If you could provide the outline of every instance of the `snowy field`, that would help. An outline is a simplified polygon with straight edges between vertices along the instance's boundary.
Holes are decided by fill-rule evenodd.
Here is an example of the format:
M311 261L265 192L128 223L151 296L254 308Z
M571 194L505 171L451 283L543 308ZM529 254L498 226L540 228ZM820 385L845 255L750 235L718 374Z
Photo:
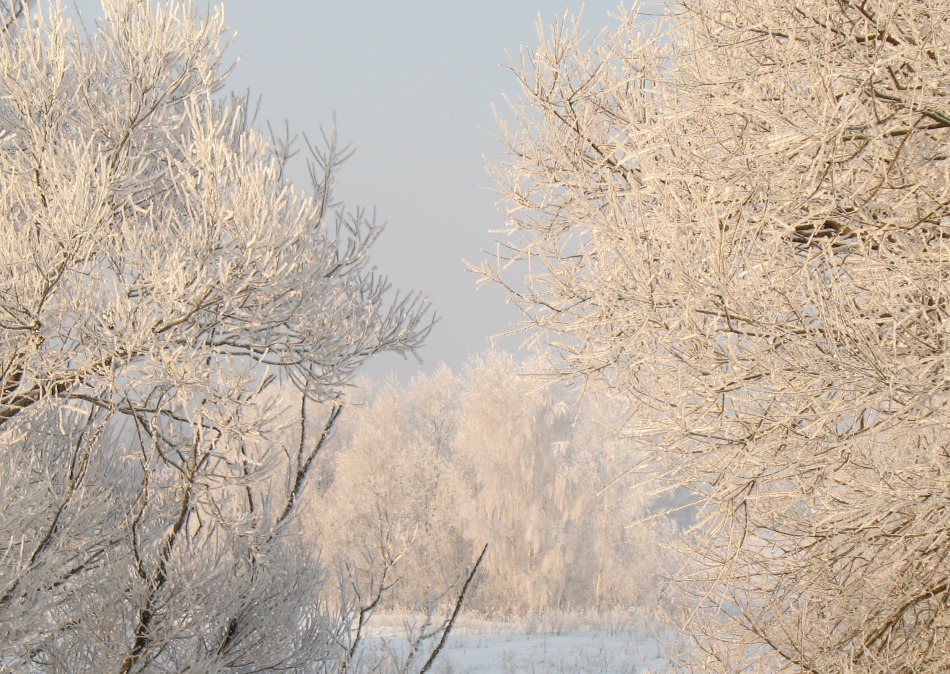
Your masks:
M578 629L549 632L536 630L530 625L476 621L467 621L456 627L431 672L438 674L614 674L661 672L667 670L661 647L656 637L643 629ZM406 644L396 625L378 630L375 638L382 646L402 650Z
M636 633L590 632L573 632L553 635L539 634L455 635L444 650L441 661L433 668L439 674L533 674L537 673L604 674L657 671L663 669L663 660L656 641Z

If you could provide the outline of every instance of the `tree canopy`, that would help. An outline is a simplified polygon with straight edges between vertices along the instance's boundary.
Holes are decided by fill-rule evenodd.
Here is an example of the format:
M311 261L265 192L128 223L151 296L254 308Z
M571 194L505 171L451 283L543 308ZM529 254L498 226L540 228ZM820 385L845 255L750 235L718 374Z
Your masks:
M335 672L352 658L350 608L326 602L327 576L296 520L308 474L338 410L312 434L306 422L308 403L335 401L358 367L377 351L409 351L421 343L431 323L424 299L390 295L367 254L380 229L359 210L346 210L332 198L336 171L345 154L330 134L325 145L310 147L313 187L295 186L285 172L295 143L257 131L242 100L222 94L228 70L223 53L229 39L219 8L200 14L191 3L106 0L93 33L77 28L57 2L26 12L28 3L12 3L0 41L0 607L0 670L41 672ZM270 393L283 382L283 397L300 410L299 433L286 443L275 438L279 397Z
M831 672L938 672L950 668L950 547L948 538L948 266L950 253L950 9L942 0L805 0L682 0L650 19L638 4L617 14L616 25L588 40L570 19L541 34L542 45L513 66L523 91L500 127L510 155L494 170L508 216L502 265L486 264L483 273L506 286L562 373L602 382L629 403L631 431L651 443L673 482L692 488L699 514L681 581L701 659L698 669Z

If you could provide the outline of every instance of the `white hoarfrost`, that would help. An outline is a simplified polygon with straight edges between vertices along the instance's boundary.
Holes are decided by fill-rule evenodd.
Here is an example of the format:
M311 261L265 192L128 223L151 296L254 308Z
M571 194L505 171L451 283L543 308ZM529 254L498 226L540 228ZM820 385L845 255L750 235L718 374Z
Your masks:
M279 380L297 385L290 399L333 400L362 363L377 351L414 349L429 330L424 301L388 297L366 254L380 229L357 211L345 211L332 201L333 181L341 156L333 140L312 151L313 189L300 189L285 177L291 145L252 130L244 103L221 95L227 73L221 55L228 38L220 9L198 14L190 3L107 0L91 35L71 24L57 2L42 2L34 14L15 2L0 42L0 670L28 672L190 672L333 671L347 658L348 614L325 603L326 576L295 516L322 434L301 432L292 442L270 441L274 416L260 394Z
M676 484L692 489L699 509L690 558L680 572L687 626L699 647L698 671L935 672L950 669L950 535L948 329L950 322L950 6L943 0L681 0L666 15L645 22L637 6L619 11L615 26L588 41L569 20L542 34L542 45L513 67L524 89L501 129L511 157L495 169L508 213L503 262L486 265L483 273L506 285L566 375L581 375L605 383L629 404L630 431L653 443L661 466Z

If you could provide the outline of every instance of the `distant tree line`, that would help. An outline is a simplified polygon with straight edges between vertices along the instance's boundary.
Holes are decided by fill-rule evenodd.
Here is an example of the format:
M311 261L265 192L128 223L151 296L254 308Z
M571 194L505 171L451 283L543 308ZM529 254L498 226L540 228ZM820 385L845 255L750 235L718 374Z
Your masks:
M515 363L510 355L498 352L472 359L460 374L443 367L404 384L363 385L343 414L330 450L312 520L325 559L351 564L354 574L369 574L386 562L393 562L391 605L419 609L439 588L451 583L483 544L490 546L477 584L467 603L468 609L504 616L556 611L591 612L622 608L640 611L654 599L665 571L661 544L670 542L675 525L650 510L656 483L641 464L643 457L632 443L619 437L609 400L592 394L578 403L577 393L537 376L541 366Z

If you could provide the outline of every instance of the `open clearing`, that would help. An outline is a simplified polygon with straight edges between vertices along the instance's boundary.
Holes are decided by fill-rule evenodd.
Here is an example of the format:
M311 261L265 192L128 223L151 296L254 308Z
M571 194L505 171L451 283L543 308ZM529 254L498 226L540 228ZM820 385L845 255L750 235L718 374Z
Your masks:
M660 672L666 669L662 648L655 635L643 628L605 629L559 629L552 632L528 625L479 621L466 621L456 627L431 672L439 674L608 674ZM376 631L375 637L382 646L404 651L406 642L399 627L392 623Z

